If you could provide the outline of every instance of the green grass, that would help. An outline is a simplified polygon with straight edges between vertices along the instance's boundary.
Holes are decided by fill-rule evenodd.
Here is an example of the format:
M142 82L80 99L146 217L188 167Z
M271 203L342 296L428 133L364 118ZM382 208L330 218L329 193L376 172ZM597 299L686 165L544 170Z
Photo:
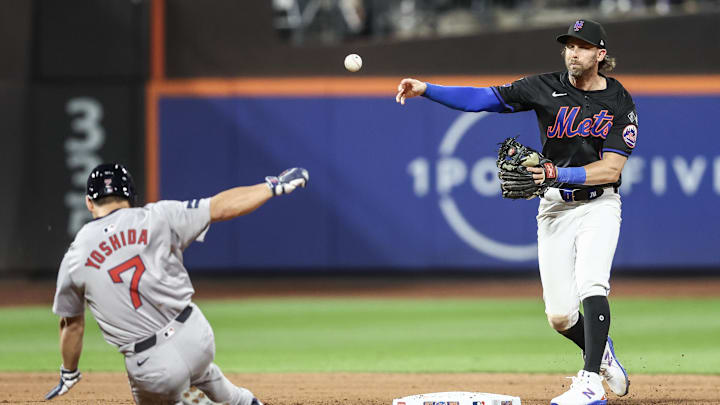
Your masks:
M550 329L545 319L542 301L529 299L498 300L376 299L259 299L236 301L207 301L198 303L215 329L217 349L216 361L226 372L490 372L573 373L582 366L579 349ZM720 299L615 299L611 300L613 315L611 331L619 358L632 373L677 373L720 374L720 352L716 349L720 338ZM0 371L35 371L56 370L61 362L58 347L57 320L48 307L0 308L0 348ZM103 340L95 322L88 318L81 369L123 371L122 357Z

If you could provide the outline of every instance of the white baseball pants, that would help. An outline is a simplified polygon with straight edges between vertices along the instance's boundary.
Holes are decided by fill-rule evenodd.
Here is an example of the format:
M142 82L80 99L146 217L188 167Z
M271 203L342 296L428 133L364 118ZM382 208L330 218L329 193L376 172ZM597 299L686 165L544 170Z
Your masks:
M571 327L577 320L580 302L590 296L607 295L610 289L609 282L611 267L618 239L621 220L621 197L610 189L597 199L588 201L570 202L550 201L544 198L540 202L537 218L538 228L538 249L539 267L543 290L546 314L550 317L559 317L567 319L567 327Z
M223 404L240 405L250 405L254 395L246 389L233 385L222 373L218 366L213 363L215 352L214 335L211 326L198 307L193 305L192 313L184 323L173 321L156 334L157 342L154 346L139 353L126 352L125 364L133 396L137 405L172 405L181 404L181 395L192 385L204 392L212 400Z

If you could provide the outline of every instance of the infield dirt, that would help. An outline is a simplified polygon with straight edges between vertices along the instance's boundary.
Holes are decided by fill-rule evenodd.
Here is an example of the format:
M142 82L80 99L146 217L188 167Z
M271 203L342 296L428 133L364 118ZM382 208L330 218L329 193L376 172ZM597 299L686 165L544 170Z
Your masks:
M381 405L392 405L392 399L412 394L447 391L489 392L519 396L524 405L547 405L552 397L563 392L571 381L560 375L498 374L385 374L327 373L323 374L231 374L227 376L235 383L249 388L268 405L328 405L332 404ZM620 399L609 394L610 404L637 405L707 405L720 403L720 376L659 376L637 375L632 377L630 394ZM126 377L120 373L86 373L83 380L65 396L52 400L52 404L133 404ZM44 393L57 383L57 375L53 373L0 373L1 403L18 404L40 404Z

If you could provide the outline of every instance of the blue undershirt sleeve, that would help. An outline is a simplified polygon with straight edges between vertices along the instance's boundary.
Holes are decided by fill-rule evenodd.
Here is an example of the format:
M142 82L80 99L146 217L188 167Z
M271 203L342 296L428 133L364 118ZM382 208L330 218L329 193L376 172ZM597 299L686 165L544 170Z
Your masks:
M470 112L488 111L491 112L503 112L507 107L504 101L489 87L465 87L443 86L427 83L427 89L422 96L431 100L442 104L450 108Z
M586 169L583 167L568 167L564 168L560 167L561 168L557 168L557 176L556 180L560 183L577 184L584 184L586 180Z

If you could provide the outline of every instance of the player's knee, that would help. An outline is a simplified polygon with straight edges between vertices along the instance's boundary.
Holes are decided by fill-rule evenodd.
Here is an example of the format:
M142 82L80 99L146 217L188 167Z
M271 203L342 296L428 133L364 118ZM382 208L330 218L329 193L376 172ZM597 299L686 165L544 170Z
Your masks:
M564 331L570 328L577 322L578 318L577 312L571 315L567 315L547 314L547 318L549 323L552 328L558 331Z

